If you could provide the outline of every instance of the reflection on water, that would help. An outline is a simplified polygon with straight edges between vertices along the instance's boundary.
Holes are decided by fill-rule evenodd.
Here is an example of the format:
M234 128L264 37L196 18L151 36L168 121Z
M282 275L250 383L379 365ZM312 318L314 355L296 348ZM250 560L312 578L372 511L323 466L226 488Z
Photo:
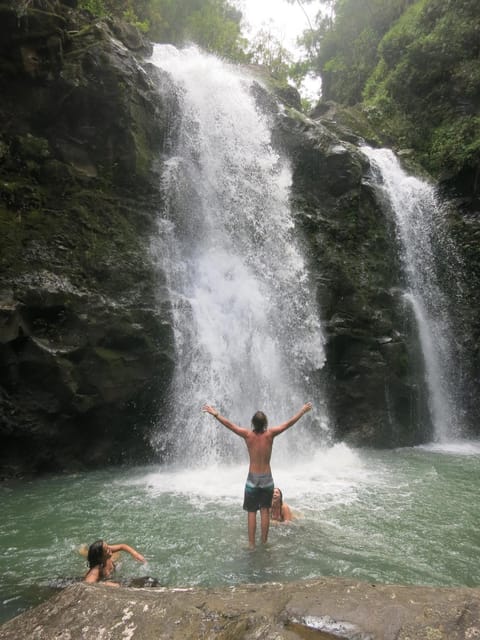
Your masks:
M0 524L0 588L1 616L4 620L50 596L53 590L81 577L86 569L85 558L78 553L79 546L103 536L108 542L129 542L147 557L147 565L138 564L128 556L123 558L116 578L124 581L149 576L168 586L211 585L294 580L328 575L351 576L368 581L455 586L479 586L478 548L480 443L458 443L380 452L352 450L342 444L316 453L310 460L289 465L273 460L274 479L299 517L291 524L272 527L268 544L252 552L247 549L246 517L241 507L247 467L246 459L240 465L193 469L136 468L9 483L1 486L3 519Z

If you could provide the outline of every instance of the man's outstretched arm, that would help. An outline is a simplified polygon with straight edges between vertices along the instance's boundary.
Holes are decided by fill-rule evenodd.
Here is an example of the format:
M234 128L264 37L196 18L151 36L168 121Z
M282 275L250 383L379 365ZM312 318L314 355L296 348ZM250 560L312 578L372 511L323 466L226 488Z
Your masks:
M288 420L277 426L270 428L270 433L271 431L275 437L295 424L303 415L312 409L312 403L308 402L301 408L299 412L298 412Z
M241 437L245 438L248 433L249 433L248 429L240 427L221 415L219 413L215 408L207 404L204 404L201 410L210 414L216 418L221 424Z

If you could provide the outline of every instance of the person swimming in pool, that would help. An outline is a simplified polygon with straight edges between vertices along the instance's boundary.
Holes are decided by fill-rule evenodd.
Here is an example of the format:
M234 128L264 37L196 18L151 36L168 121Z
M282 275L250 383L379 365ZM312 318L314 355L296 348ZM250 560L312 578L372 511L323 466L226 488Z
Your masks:
M276 522L284 523L289 522L293 520L293 515L291 509L288 504L283 501L283 493L278 487L274 487L272 502L270 512L270 517L271 521Z
M261 411L257 411L252 418L252 430L240 427L221 415L215 408L205 403L201 410L212 415L224 426L244 439L248 450L250 462L245 488L243 509L248 512L248 530L249 548L255 547L257 513L260 509L261 527L261 543L267 543L270 520L270 511L274 490L274 484L270 464L274 438L292 426L306 413L312 409L312 403L308 402L291 418L275 427L267 428L268 424L267 416Z
M89 568L84 577L84 582L91 583L103 582L109 586L119 586L119 583L111 581L110 578L115 570L115 561L121 551L126 551L139 562L145 562L144 556L128 545L123 543L110 545L101 539L96 541L89 546L87 556Z

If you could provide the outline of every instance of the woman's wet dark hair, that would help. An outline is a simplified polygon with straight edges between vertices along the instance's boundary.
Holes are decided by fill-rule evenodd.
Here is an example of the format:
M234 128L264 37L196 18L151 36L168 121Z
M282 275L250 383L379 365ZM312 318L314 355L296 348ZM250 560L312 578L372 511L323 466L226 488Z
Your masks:
M275 487L278 491L280 495L280 505L283 506L283 494L281 490L279 489L281 488Z
M268 423L267 416L261 411L257 411L252 418L251 423L255 432L260 433L266 430Z
M105 542L101 539L96 541L89 546L87 559L88 558L89 567L92 568L99 565L103 565L104 553L103 546Z

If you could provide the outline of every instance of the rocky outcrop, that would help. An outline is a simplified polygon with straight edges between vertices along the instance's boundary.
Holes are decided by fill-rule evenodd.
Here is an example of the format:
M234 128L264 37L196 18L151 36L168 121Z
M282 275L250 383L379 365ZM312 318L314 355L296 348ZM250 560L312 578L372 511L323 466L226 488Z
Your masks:
M478 434L480 419L479 387L480 383L480 324L477 310L480 304L480 256L478 240L480 236L479 198L475 191L478 186L473 178L477 169L470 167L455 175L441 177L437 184L437 190L442 202L443 228L448 231L448 237L437 247L439 271L445 290L449 289L449 295L453 312L452 317L455 333L454 339L460 365L455 373L459 394L458 408L461 413L460 421L465 433ZM382 130L373 128L366 112L361 105L346 107L330 101L320 101L309 116L341 140L355 144L365 141L372 146L380 146L394 148L407 173L433 181L432 177L418 164L418 156L413 149L395 148L395 142L382 136ZM417 382L422 380L420 362L415 363L415 345L410 341L409 357L400 357L407 369L421 373L415 377L409 376L411 390L401 403L406 410L409 406L413 420L425 426L418 433L422 439L430 436L429 421L425 405L419 401L424 392ZM411 419L400 420L401 429L407 437L404 443L415 442L415 434L408 434L408 423ZM395 330L408 335L411 322L409 318L403 327L397 323ZM376 269L380 267L380 273L386 273L382 267L371 262L373 269L369 271L369 277L374 282L376 278ZM368 177L363 175L361 190L368 189ZM364 286L365 278L361 277L356 286L359 292ZM402 433L393 437L392 444L402 440ZM365 238L375 252L377 244ZM325 203L324 208L329 209L328 203L321 197L318 203ZM362 246L362 236L356 239L357 246ZM380 214L375 224L381 224ZM369 255L370 260L381 256ZM396 398L394 393L390 394L390 399Z
M230 640L287 640L310 639L336 640L471 640L480 636L480 589L457 589L369 584L346 579L325 578L285 584L244 585L214 589L148 589L108 588L103 585L78 584L67 588L47 602L0 626L0 640L16 640L23 638L50 640L65 638L72 640L161 640L199 640L203 639Z
M135 54L146 54L149 48L134 29L110 22L94 20L90 14L75 11L66 3L50 0L31 2L0 2L0 71L2 131L0 137L0 467L2 474L69 469L143 459L152 455L148 434L162 405L172 368L172 332L162 279L151 256L150 243L161 198L152 162L162 151L167 107Z
M325 389L336 438L358 445L395 446L418 444L431 437L431 431L421 354L414 322L402 299L402 272L393 222L384 212L372 186L368 160L358 148L363 141L345 126L305 117L291 108L276 115L275 141L291 157L293 170L292 201L315 279L318 304L326 339L326 363L322 371L316 372L318 383Z

